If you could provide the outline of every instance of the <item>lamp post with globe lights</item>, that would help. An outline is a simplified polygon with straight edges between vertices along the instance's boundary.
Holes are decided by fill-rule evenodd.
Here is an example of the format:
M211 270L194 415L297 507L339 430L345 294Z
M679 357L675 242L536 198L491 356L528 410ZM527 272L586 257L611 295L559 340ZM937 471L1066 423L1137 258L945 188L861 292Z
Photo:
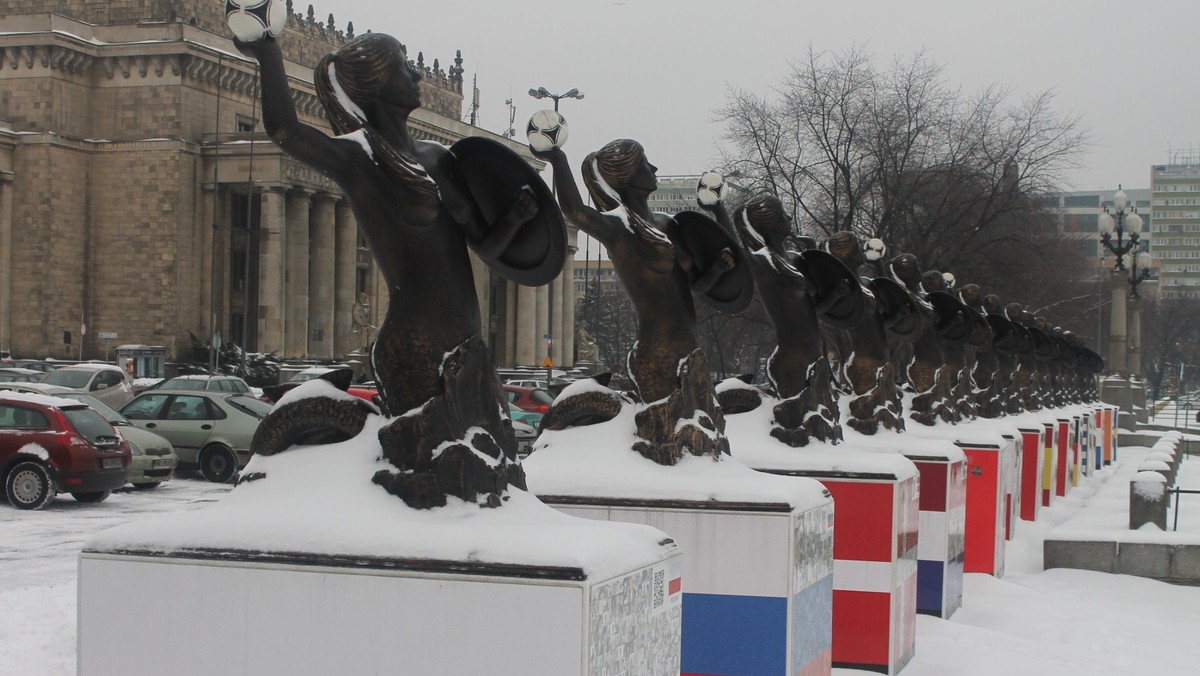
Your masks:
M1124 287L1125 256L1139 246L1142 221L1135 207L1130 206L1127 195L1120 186L1113 196L1111 210L1106 206L1099 216L1098 223L1101 241L1105 249L1113 254L1116 260L1111 277L1112 299L1109 353L1109 367L1115 373L1127 372L1127 314L1126 301L1127 293Z
M574 307L573 294L568 293L568 289L573 287L573 262L574 253L577 249L577 229L567 221L568 251L561 276L546 286L545 297L546 311L537 313L538 317L545 316L546 320L544 335L546 343L546 358L543 363L547 369L547 388L551 384L554 362L554 337L557 333L560 337L560 345L558 365L565 365L573 347L573 321L566 322L568 315L573 315ZM552 93L544 87L529 88L528 93L534 99L552 99L555 113L559 112L559 102L563 99L583 99L585 95L576 88L572 88L561 94ZM558 327L554 322L554 289L556 284L562 284L561 299L563 310L560 314ZM550 184L555 195L554 183Z
M1108 366L1110 375L1104 379L1101 389L1103 401L1119 406L1124 414L1134 414L1141 404L1136 393L1140 388L1135 382L1140 366L1140 338L1138 334L1140 315L1137 311L1136 286L1148 276L1148 258L1137 259L1143 253L1140 239L1142 220L1120 185L1112 197L1111 207L1105 207L1099 215L1098 226L1101 243L1106 251L1113 254L1116 260L1110 272L1111 308ZM1134 273L1127 272L1125 256L1132 253ZM1135 315L1130 323L1129 304L1135 307ZM1140 264L1142 272L1135 272ZM1126 289L1127 282L1132 289Z

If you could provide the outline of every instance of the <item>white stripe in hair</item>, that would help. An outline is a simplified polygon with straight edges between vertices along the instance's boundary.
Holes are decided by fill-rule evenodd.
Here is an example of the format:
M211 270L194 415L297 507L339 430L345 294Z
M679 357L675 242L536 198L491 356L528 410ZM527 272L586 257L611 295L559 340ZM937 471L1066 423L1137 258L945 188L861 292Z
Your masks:
M338 104L347 112L355 117L361 122L365 123L367 119L366 115L358 105L352 101L342 88L336 76L335 64L331 61L328 65L328 76Z

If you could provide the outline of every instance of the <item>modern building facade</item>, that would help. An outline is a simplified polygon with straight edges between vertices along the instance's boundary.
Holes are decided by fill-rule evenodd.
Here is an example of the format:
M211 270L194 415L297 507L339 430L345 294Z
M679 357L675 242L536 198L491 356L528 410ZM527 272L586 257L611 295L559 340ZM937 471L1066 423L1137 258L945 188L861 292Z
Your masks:
M1110 190L1066 192L1050 198L1052 207L1056 207L1060 213L1059 229L1065 236L1079 242L1078 254L1098 262L1106 256L1106 251L1101 243L1098 223L1100 214L1104 208L1111 208L1113 195L1117 189ZM1143 188L1124 188L1131 206L1137 208L1144 221L1148 221L1151 207L1151 190ZM1149 229L1144 227L1141 237L1149 238ZM1111 257L1107 263L1111 266Z
M1153 209L1150 220L1151 252L1160 267L1159 295L1166 299L1200 299L1200 152L1194 153L1176 153L1172 163L1152 166L1151 171L1151 186Z
M100 358L105 352L102 334L118 342L165 346L169 360L178 358L190 347L189 333L206 340L216 333L253 351L305 358L339 358L365 346L371 336L352 321L356 308L371 326L381 323L388 297L343 194L331 181L282 153L263 133L258 122L256 64L236 53L224 22L224 0L111 0L9 0L0 21L0 348L19 356ZM476 260L476 282L485 334L500 366L539 364L546 353L541 335L573 323L572 258L567 256L565 273L549 287L529 288L506 282ZM468 135L485 135L508 145L538 166L526 147L462 122L462 58L445 67L417 55L424 105L409 121L415 137L449 145ZM332 15L324 22L294 13L289 0L289 23L281 39L300 120L328 131L312 82L312 64L353 36L353 27L335 28ZM572 332L560 329L555 362L570 365Z

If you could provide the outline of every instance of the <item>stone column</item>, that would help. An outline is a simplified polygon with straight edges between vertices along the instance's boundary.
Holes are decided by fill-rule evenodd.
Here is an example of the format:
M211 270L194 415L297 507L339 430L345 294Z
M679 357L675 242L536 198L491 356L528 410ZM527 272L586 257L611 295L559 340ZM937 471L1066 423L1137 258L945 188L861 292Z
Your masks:
M358 300L355 296L356 284L358 227L348 201L342 199L337 202L335 212L336 250L334 304L334 331L333 354L340 357L365 346L367 341L367 335L356 336L353 332L353 312Z
M514 355L514 366L541 364L541 360L536 358L538 353L535 348L537 343L537 288L520 285L517 289L515 342Z
M265 187L261 194L261 217L259 229L259 296L258 335L259 351L266 353L277 352L284 353L284 335L286 304L286 195L283 186Z
M335 196L328 193L318 193L314 199L314 208L310 228L309 287L309 332L308 354L318 358L332 358L335 335L333 322L334 310L335 236Z
M309 291L309 224L311 201L311 193L304 190L295 190L288 193L286 201L286 264L285 281L286 287L285 343L284 355L290 357L305 357L308 353Z
M564 265L562 274L559 279L561 292L559 296L561 300L559 313L562 318L561 338L557 338L557 345L561 346L561 357L556 361L556 365L560 365L564 368L574 366L575 346L575 306L574 275L575 261L574 256L577 249L573 245L568 247L568 252Z
M1110 284L1112 288L1111 323L1108 367L1111 374L1123 374L1127 372L1126 315L1126 300L1128 292L1125 280L1128 273L1123 270L1116 270L1110 276Z
M9 350L13 348L12 321L12 276L13 254L12 230L13 188L14 174L10 171L0 170L0 349Z
M551 328L549 322L550 318L548 313L550 289L550 284L536 287L535 295L536 303L534 312L535 324L534 345L533 349L534 359L528 364L540 367L547 355L545 336L550 332Z
M1132 378L1141 379L1141 366L1140 349L1141 345L1140 334L1140 306L1141 298L1133 297L1128 300L1129 317L1128 338L1127 367ZM1135 402L1140 406L1143 402Z

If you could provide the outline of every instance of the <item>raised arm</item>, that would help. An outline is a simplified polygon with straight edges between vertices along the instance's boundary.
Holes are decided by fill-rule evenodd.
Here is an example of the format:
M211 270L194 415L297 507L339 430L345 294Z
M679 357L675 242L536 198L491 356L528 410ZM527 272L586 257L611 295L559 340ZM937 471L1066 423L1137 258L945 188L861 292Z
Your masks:
M299 121L288 85L282 53L277 40L269 37L263 40L249 43L234 39L235 45L242 53L258 60L260 72L263 125L272 140L287 153L304 163L332 176L343 173L347 170L355 152L365 154L357 143L335 140L319 130Z
M617 238L623 227L618 219L608 216L585 204L575 182L565 153L559 147L544 152L532 151L535 156L548 162L553 167L554 183L560 208L567 219L591 236L607 246Z

